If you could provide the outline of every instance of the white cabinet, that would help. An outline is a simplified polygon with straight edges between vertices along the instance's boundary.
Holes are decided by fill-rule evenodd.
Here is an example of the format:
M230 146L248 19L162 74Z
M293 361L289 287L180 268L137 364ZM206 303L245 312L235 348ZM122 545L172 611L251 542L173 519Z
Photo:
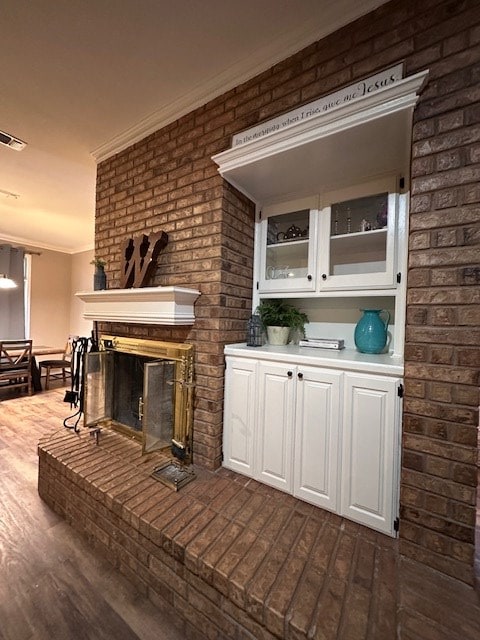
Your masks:
M272 355L272 349L267 347L254 350L239 345L237 351L250 354L247 358L227 356L224 432L224 466L294 495L299 498L382 532L393 535L398 506L399 468L400 380L398 376L367 373L360 370L350 371L338 366L332 354L332 366L312 366L312 357L306 365L298 358L289 357L284 354Z
M295 382L293 369L282 363L267 363L260 361L258 368L258 376L257 417L255 478L284 491L291 492L293 487L293 418L295 395Z
M315 292L319 294L335 291L352 290L391 289L396 287L397 259L398 213L400 195L396 176L367 182L335 191L322 193L318 196L262 207L257 229L258 290L260 294L298 292Z
M297 374L297 392L294 430L295 434L294 475L294 495L316 505L336 512L338 505L337 479L339 468L338 450L341 431L341 409L340 398L342 373L321 368L304 366L299 366Z
M322 248L319 252L319 287L321 291L368 289L388 289L396 286L396 266L397 225L399 202L399 190L395 177L365 183L361 185L322 195L322 207L320 215L320 242Z
M305 366L292 367L287 364L259 361L258 371L257 428L255 475L257 479L277 488L334 511L337 509L337 493L339 418L340 409L339 402L341 373L320 368Z
M254 473L253 461L254 457L254 438L256 434L255 423L256 398L257 394L256 385L256 375L257 361L243 358L228 358L225 381L224 418L224 424L229 426L224 429L223 446L224 466L241 473L253 477Z
M346 517L388 534L392 535L397 510L399 477L399 422L400 400L398 393L401 381L397 378L345 372L344 377L344 412L342 446L342 460L341 513Z
M278 204L263 207L260 213L260 221L257 227L257 244L259 259L258 289L262 292L277 292L290 291L307 292L315 290L317 229L318 211L318 196Z

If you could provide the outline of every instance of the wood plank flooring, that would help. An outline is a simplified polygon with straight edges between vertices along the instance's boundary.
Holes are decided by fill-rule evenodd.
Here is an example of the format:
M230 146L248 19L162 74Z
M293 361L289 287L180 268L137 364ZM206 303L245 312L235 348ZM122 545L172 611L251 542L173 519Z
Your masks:
M84 539L45 505L37 494L37 442L42 436L57 432L70 407L62 402L64 390L59 388L36 395L0 401L0 640L177 640L189 638L182 623L169 607L157 608L138 593L127 580L88 547ZM480 639L480 600L476 591L466 585L410 560L399 558L394 546L382 550L374 582L369 572L368 540L364 540L353 564L339 553L334 574L327 575L322 598L308 588L310 567L303 572L304 598L318 598L318 612L309 636L318 640L468 640ZM374 611L378 599L373 590L381 594L382 599L391 602L389 620ZM318 541L318 556L328 555L328 539ZM345 582L340 575L346 572L350 573L349 590L343 594ZM369 632L371 619L376 619L375 634Z
M183 626L173 611L166 608L162 611L144 598L116 571L89 549L84 540L42 502L37 493L37 463L36 444L41 436L57 430L70 407L62 402L64 389L57 389L36 396L0 401L0 640L170 640L184 640Z

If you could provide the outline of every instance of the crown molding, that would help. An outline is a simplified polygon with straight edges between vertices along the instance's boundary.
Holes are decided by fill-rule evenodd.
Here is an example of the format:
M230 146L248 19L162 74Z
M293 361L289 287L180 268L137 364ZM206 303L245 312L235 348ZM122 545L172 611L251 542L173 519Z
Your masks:
M24 237L7 235L8 234L0 234L0 242L5 241L24 246L24 247L32 249L42 249L71 255L94 249L94 243L73 249L69 247L38 242L33 242L29 239Z
M195 87L191 91L159 109L91 151L97 163L109 158L210 101L249 80L315 42L384 4L387 0L365 0L359 3L354 0L337 0L327 5L323 18L323 23L312 28L300 28L273 40L248 57L231 66L223 72Z

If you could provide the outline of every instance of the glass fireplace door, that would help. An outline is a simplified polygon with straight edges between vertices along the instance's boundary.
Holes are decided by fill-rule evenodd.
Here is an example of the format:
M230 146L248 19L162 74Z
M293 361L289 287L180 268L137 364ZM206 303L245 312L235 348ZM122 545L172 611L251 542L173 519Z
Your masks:
M143 417L143 448L146 453L156 450L171 447L173 434L175 403L175 362L163 360L161 361L151 362L145 365L144 376Z
M85 385L84 408L84 423L86 427L94 426L103 421L111 420L112 416L113 396L113 383L114 353L103 351L101 352L93 352L86 354L84 375Z

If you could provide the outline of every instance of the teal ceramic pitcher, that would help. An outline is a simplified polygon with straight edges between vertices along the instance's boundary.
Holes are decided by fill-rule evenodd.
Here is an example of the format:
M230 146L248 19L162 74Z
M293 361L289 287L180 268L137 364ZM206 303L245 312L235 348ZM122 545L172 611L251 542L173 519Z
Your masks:
M381 353L384 349L387 342L387 333L390 316L389 312L385 310L371 309L362 309L363 315L355 327L354 337L355 345L360 352L372 354ZM380 316L384 313L385 319Z

